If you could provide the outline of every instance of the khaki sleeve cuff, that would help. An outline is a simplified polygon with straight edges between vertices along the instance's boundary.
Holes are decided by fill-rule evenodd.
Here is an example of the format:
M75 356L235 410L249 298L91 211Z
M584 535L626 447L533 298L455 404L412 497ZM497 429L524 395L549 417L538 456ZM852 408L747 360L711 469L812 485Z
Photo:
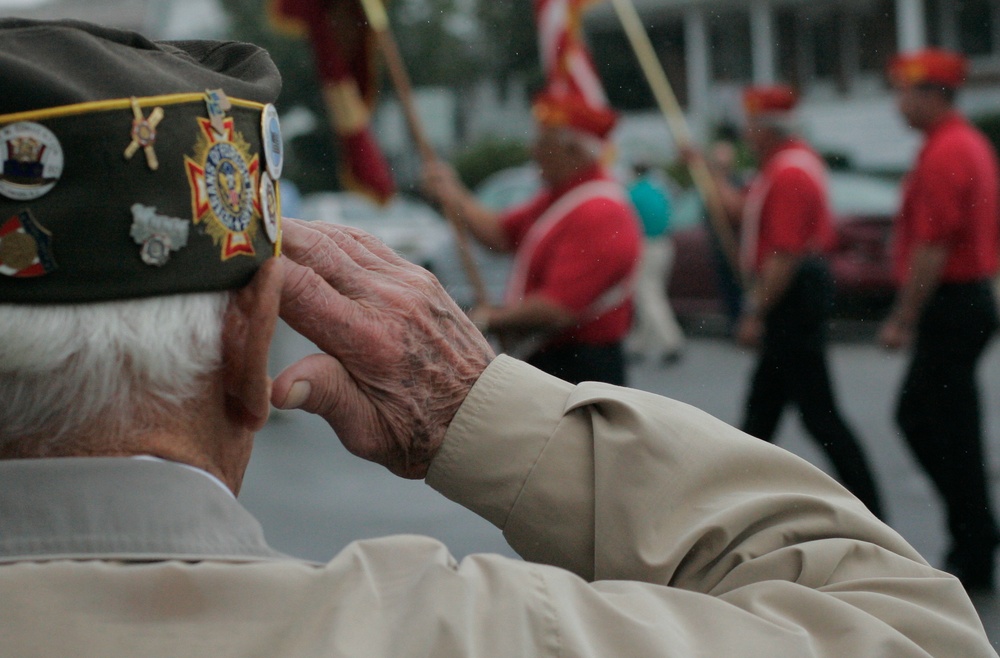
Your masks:
M512 358L502 355L496 358L477 381L453 420L440 450L431 465L425 482L448 498L468 508L502 529L542 451L562 418L573 386Z

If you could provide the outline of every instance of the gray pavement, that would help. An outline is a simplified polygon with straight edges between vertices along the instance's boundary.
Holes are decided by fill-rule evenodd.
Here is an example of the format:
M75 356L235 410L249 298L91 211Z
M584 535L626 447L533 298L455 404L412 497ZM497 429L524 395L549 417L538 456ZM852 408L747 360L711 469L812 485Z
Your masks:
M325 423L298 411L278 413L259 434L241 500L261 521L271 545L292 555L319 561L326 561L353 540L399 533L418 533L439 538L459 558L473 552L492 552L515 556L497 529L418 482L400 480L381 468L353 457L344 450ZM930 486L891 424L891 411L906 362L904 355L886 353L864 339L840 341L831 348L831 367L842 411L860 436L873 461L893 527L933 564L942 563L945 535L940 506ZM650 364L635 364L630 373L632 385L692 404L728 422L736 424L754 356L719 338L692 338L680 364L665 368ZM991 475L996 496L1000 491L1000 353L1000 340L991 345L981 373ZM776 443L829 471L825 457L806 435L792 412L784 420ZM313 350L310 345L286 329L282 333L272 367L276 369ZM995 647L1000 647L1000 598L984 595L974 600Z

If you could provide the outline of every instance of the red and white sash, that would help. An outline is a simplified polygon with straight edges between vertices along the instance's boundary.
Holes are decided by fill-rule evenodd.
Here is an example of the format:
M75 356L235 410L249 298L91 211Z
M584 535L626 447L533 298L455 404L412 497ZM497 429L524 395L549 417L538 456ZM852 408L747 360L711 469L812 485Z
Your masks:
M793 147L782 151L775 155L762 174L756 177L748 191L741 223L740 256L740 264L745 274L752 274L755 266L764 204L776 177L784 170L794 168L802 171L817 184L821 190L826 190L828 177L826 168L822 160L810 150L800 147Z
M626 200L620 185L612 181L598 180L584 183L566 193L552 204L533 224L517 249L505 294L505 304L510 305L520 304L525 297L530 267L540 244L551 234L576 210L589 201L603 198L626 204ZM633 291L637 268L633 268L632 272L621 281L604 292L580 314L580 322L592 320L619 306L629 299ZM526 358L543 346L551 336L546 333L534 335L507 346L507 353L517 358Z

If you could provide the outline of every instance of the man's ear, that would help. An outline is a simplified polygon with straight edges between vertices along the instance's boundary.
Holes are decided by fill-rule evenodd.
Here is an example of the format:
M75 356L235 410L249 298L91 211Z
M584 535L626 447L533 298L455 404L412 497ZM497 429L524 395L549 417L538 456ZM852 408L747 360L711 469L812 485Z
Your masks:
M270 395L271 381L268 375L268 352L277 322L284 275L278 258L270 258L260 269L248 285L233 293L225 314L222 337L224 388L228 413L231 421L239 424L251 431L257 431L265 424L270 408Z

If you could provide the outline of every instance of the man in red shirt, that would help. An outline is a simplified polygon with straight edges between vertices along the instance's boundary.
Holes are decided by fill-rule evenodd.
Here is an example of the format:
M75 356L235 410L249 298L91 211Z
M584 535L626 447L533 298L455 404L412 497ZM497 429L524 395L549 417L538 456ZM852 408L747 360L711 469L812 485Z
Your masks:
M926 141L905 184L902 207L896 222L894 265L899 290L894 308L881 328L880 341L889 349L913 346L911 364L898 402L896 418L912 450L944 499L951 542L945 565L971 589L993 589L993 554L998 538L986 476L975 368L997 325L996 307L989 284L1000 263L1000 184L996 154L987 140L954 109L954 96L965 76L966 62L961 56L941 50L928 50L896 57L888 70L897 94L898 108L910 126L924 133Z
M746 403L742 430L763 440L772 441L784 408L791 403L799 408L803 423L827 455L842 483L877 515L883 516L879 493L861 445L838 411L830 380L826 354L828 313L832 300L832 283L823 255L835 241L827 190L827 170L822 160L794 131L794 109L798 100L794 90L782 85L747 88L743 96L746 118L745 139L760 161L760 170L747 190L738 190L726 181L719 181L729 213L740 218L740 265L748 287L736 331L738 342L760 350Z
M462 219L479 242L494 250L514 252L514 263L503 305L474 308L470 316L482 330L502 335L507 351L554 375L573 383L596 381L625 385L625 362L622 344L633 319L632 285L641 249L639 225L622 186L611 178L600 165L606 138L617 118L609 111L589 106L582 99L545 93L535 100L534 111L539 128L532 152L545 188L537 196L519 207L498 213L481 205L445 163L429 164L425 173L426 189L452 214Z

